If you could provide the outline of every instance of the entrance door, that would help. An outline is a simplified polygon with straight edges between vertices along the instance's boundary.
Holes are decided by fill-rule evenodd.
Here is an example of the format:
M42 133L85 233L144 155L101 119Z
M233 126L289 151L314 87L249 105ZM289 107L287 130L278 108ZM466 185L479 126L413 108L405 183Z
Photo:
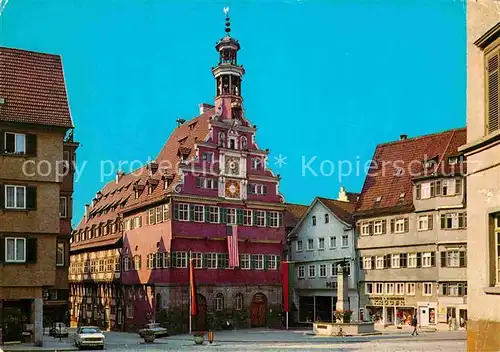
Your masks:
M198 309L197 316L194 317L193 322L193 329L196 331L202 331L207 329L207 306L206 299L203 295L199 294L197 296L197 307Z
M420 322L420 326L428 326L429 324L429 318L428 307L419 307L419 315L420 319L419 324Z
M4 322L3 320L4 325L3 332L2 330L3 336L3 342L22 342L22 334L23 328L22 324L21 309L17 307L4 307L3 316Z
M251 309L251 323L252 327L266 327L267 298L263 293L258 293L252 298Z

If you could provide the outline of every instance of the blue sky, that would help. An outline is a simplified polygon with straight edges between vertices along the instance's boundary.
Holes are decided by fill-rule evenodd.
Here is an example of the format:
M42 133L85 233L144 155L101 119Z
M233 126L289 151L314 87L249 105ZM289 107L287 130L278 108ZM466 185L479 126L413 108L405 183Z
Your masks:
M80 220L84 206L101 186L101 160L130 161L154 158L176 125L175 119L196 117L199 103L213 101L215 87L210 68L217 63L216 41L223 36L224 20L223 7L230 5L233 33L243 46L238 60L246 69L242 90L247 117L258 126L257 139L260 147L271 149L270 167L282 176L280 188L288 202L308 203L316 196L335 197L341 184L351 191L361 191L364 179L363 164L372 157L376 144L398 139L405 132L409 137L465 126L465 9L462 2L450 0L374 1L244 1L50 0L10 0L0 20L0 45L58 54L62 55L72 114L76 127L75 136L81 143L78 153L78 162L86 165L76 186L74 204L75 224ZM344 174L348 172L347 162L362 167L348 176L340 175L338 169L341 160ZM286 157L286 165L272 165L280 154ZM302 166L312 160L310 166L318 176Z

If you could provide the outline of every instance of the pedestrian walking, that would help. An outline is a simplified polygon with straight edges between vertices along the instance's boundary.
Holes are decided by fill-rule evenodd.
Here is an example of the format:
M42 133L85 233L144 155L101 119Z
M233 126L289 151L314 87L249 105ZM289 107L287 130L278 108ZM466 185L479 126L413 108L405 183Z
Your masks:
M414 315L412 321L411 326L412 324L413 328L412 336L417 335L419 335L417 331L417 319L416 315Z
M452 320L453 320L451 315L448 316L448 321L449 331L453 330L452 329Z

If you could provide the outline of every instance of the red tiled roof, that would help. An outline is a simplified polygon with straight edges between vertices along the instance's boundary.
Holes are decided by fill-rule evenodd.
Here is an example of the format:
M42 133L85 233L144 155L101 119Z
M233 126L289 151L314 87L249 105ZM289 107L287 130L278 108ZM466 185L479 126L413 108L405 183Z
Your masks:
M61 57L57 55L46 54L10 48L0 47L0 98L4 98L4 103L0 105L0 121L64 127L69 128L74 127L70 114Z
M342 220L347 223L352 224L352 218L356 203L351 201L347 202L331 199L319 197L317 199L327 207L337 216Z
M413 207L413 180L420 177L427 177L444 176L456 174L463 174L467 171L465 162L454 165L448 163L448 157L458 155L458 148L466 142L466 128L461 128L404 140L377 145L373 158L372 168L366 176L363 188L356 207L356 213L363 213L373 211L404 209ZM424 170L423 161L433 159L437 160L433 167ZM400 167L400 175L395 171ZM376 203L377 197L380 197L380 202Z
M195 140L202 141L209 133L208 126L209 120L215 109L210 109L199 116L177 127L170 136L155 161L158 165L157 170L150 176L147 164L128 174L123 174L118 181L114 180L107 183L101 191L101 196L90 209L89 215L96 215L87 219L82 219L75 231L79 231L115 219L122 213L144 205L159 201L165 198L166 194L173 192L176 184L180 179L178 172L178 166L180 162L179 149L179 140L183 142L182 146L190 149L189 155L184 159L189 160L193 159L196 152L194 146ZM96 239L73 243L71 249L75 250L87 247L87 242L97 245L106 245L111 243L104 242L101 235L101 242ZM136 200L134 185L145 185L148 180L155 180L149 183L156 184L154 189L150 195L146 186L142 191ZM169 180L169 187L165 189L162 175L172 175L174 180ZM112 236L108 235L113 243L117 241ZM106 214L102 212L105 208L109 209ZM115 211L108 208L116 206Z
M355 204L356 204L358 199L360 195L360 193L350 192L346 192L346 196L347 196L349 202Z
M306 205L296 204L286 203L285 205L286 207L284 215L284 223L286 228L296 227L295 226L300 220L303 215L307 210L310 207Z

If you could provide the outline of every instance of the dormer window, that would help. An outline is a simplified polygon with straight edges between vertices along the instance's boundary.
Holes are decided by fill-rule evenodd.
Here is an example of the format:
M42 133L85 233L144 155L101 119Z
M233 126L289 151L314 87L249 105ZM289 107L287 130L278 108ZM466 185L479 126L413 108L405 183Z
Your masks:
M449 157L448 160L449 165L454 165L458 163L458 157Z
M394 174L396 176L401 176L403 173L403 169L399 167L395 169Z
M236 140L234 138L230 138L229 141L229 148L232 149L236 149Z

